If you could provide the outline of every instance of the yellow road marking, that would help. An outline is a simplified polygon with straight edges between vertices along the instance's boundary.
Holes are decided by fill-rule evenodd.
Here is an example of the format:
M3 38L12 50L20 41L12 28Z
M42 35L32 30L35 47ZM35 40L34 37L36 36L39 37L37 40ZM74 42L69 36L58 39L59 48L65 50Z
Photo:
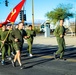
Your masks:
M52 56L42 56L40 57L47 58L55 58Z
M54 58L54 56L46 55L48 56L41 56L37 54L37 55L34 56L40 56L42 58L46 58L46 59L50 58ZM76 59L72 58L68 58L67 60L66 58L66 61L71 62L76 62Z
M76 59L74 59L70 58L72 59L68 59L65 61L72 62L76 62Z
M66 61L71 62L76 62L76 59L70 58L68 59L66 59ZM52 56L41 56L44 58L55 58Z

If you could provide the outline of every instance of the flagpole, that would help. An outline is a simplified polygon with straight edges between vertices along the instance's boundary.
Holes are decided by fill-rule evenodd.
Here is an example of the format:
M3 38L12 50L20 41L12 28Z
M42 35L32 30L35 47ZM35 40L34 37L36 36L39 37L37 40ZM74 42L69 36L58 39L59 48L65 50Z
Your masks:
M34 30L34 0L32 0L32 26Z
M4 40L5 42L8 37L10 32L10 31L11 30L9 30ZM2 47L3 49L4 44L5 43L3 43L0 49L1 52Z

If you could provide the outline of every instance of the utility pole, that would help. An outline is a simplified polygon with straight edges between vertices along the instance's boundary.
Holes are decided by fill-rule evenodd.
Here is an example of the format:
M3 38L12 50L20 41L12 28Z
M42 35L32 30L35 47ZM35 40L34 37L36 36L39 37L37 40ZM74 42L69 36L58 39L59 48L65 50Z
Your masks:
M32 26L34 30L34 0L32 0Z
M75 16L75 37L76 35L76 14Z

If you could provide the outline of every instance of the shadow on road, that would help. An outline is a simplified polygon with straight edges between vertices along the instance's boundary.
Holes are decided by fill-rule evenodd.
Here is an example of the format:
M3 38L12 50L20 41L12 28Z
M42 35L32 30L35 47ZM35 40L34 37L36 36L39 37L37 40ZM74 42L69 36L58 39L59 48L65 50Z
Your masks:
M35 55L37 55L37 57L49 55L53 55L53 53L57 51L58 48L57 45L51 46L53 45L49 45L39 44L35 44L34 46L33 44L32 53ZM75 57L76 57L76 46L75 48L72 44L71 46L66 46L65 52L64 56L68 57L72 57L70 58ZM26 51L27 47L24 47L23 49L24 53L27 53L27 49ZM24 56L26 56L25 54Z
M25 58L22 58L22 61L25 61L26 60L38 58L44 56L49 56L47 55L52 56L53 56L53 53L56 52L57 48L57 46L55 44L54 46L50 45L36 44L34 45L33 46L32 51L34 55L32 58L28 57L27 58L26 51L27 53L26 48L28 47L24 47L23 49L23 53L25 53L21 56L23 57ZM76 58L76 46L75 48L72 44L71 46L67 46L65 50L64 57L68 59L69 58ZM40 60L36 61L36 60L25 63L22 64L26 65L24 64L31 64L29 63L33 64L33 65L26 67L25 66L25 70L27 68L32 68L34 66L45 63L46 62L48 62L54 60L54 58L52 58L48 59L50 58L45 59L47 58Z

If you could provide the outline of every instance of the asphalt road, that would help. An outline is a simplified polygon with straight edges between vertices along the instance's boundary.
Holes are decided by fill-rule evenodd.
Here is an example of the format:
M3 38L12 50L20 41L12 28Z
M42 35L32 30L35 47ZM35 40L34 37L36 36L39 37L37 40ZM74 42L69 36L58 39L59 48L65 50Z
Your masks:
M7 64L3 66L3 65L0 64L0 75L76 75L76 48L75 41L72 41L76 39L74 36L74 38L72 37L66 37L66 44L67 42L66 47L64 58L65 56L66 60L65 61L63 60L56 59L56 61L53 57L53 53L57 50L57 45L56 41L54 37L50 38L45 38L43 36L39 37L36 37L34 41L33 50L32 48L33 56L34 57L29 57L27 54L26 47L27 49L27 45L26 40L24 46L21 56L21 58L22 62L25 67L22 69L21 70L21 66L20 68L17 62L17 67L13 67L11 63L12 62L6 59L6 62ZM50 43L51 41L51 45ZM0 58L1 60L1 56Z

